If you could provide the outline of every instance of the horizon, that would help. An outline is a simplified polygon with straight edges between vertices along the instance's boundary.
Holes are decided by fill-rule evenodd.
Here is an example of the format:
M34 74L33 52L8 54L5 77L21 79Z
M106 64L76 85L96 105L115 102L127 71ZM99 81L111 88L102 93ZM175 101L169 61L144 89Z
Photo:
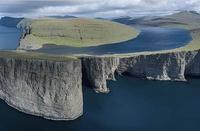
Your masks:
M177 13L186 12L194 12L200 14L200 12L199 12L192 10L183 10L181 11L174 11L169 13L157 14L147 15L143 15L139 16L139 15L134 16L126 15L122 16L110 17L94 17L84 16L68 15L51 15L45 16L31 17L15 16L10 16L6 15L4 16L0 16L0 19L4 17L17 18L31 18L29 19L34 18L32 19L36 18L40 18L51 17L63 17L70 16L76 18L87 18L102 19L100 18L105 19L111 19L124 18L128 17L136 19L135 18L147 17L148 16L152 17L156 16L154 17L165 16L172 15Z
M175 1L171 0L165 0L161 1L157 0L100 0L60 0L56 1L50 0L0 0L0 17L7 16L14 17L18 17L35 18L49 16L64 16L66 15L79 17L100 18L113 18L123 16L137 17L148 16L160 16L172 14L181 11L188 11L192 10L193 11L200 12L200 4L199 0L179 0Z

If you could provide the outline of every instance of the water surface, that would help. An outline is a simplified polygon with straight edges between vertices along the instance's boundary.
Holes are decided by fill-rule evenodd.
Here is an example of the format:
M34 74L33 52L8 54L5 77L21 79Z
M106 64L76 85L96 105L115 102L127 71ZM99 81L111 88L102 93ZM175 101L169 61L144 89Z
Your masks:
M55 54L81 54L98 55L111 54L132 53L146 51L155 51L172 49L181 47L187 45L190 41L192 39L190 35L189 31L182 29L167 28L155 27L140 27L141 32L137 38L124 42L114 44L104 45L92 47L76 48L63 46L47 45L37 51Z
M15 28L11 28L3 26L0 25L0 50L15 50L18 46L21 34L21 31L19 29Z
M84 87L84 115L78 119L74 121L59 122L46 120L42 118L24 114L8 106L2 101L0 103L1 110L0 111L0 131L11 131L15 130L24 131L113 131L182 131L199 131L200 127L199 123L200 119L200 80L198 79L191 79L187 82L171 82L149 81L128 77L118 77L116 82L107 82L112 92L109 94L95 94L92 89Z
M113 44L104 45L92 47L76 48L64 46L57 46L48 44L41 49L37 51L42 52L54 54L82 54L99 55L110 54L131 53L145 51L152 51L165 50L172 49L184 46L189 43L190 40L192 39L190 35L189 31L181 29L164 28L158 27L140 27L141 32L137 38L124 42ZM14 50L18 47L20 38L21 32L19 29L0 26L0 50Z

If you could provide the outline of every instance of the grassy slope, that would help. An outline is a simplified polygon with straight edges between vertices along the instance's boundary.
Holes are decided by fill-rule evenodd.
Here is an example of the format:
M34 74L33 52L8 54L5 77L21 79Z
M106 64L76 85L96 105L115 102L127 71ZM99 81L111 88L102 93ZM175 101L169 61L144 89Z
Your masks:
M200 49L200 29L195 29L197 30L190 30L192 38L192 41L188 44L186 46L179 48L173 50L175 51L189 51L196 50Z
M157 21L158 20L151 22L153 21L150 21L150 25L166 27L175 28L179 28L189 30L192 38L192 41L188 44L186 46L170 50L164 50L152 52L148 51L144 52L133 53L123 54L116 54L113 56L122 57L127 57L135 55L145 55L156 54L172 52L186 51L190 51L199 50L200 48L200 16L199 14L195 14L190 12L182 12L175 14L161 18ZM166 18L167 19L167 23L166 20ZM170 21L168 21L169 20L170 18ZM147 23L149 22L144 22Z
M175 20L180 23L184 23L182 24L170 24L166 26L169 27L180 28L189 30L192 37L192 41L190 43L183 47L172 50L173 51L187 51L196 50L200 49L200 15L193 12L179 12L181 13L174 14L170 16L167 16L167 17Z
M65 45L67 46L80 47L95 46L105 44L109 44L128 40L134 38L138 35L138 32L132 28L129 27L118 23L103 20L87 19L76 18L70 19L49 19L45 18L47 19L34 20L28 23L30 23L31 30L31 34L26 36L24 40L21 41L26 43L27 44L36 44L41 47L42 45L47 44Z
M0 25L13 28L16 28L18 23L22 20L24 19L22 18L18 18L6 17L2 17L0 20Z
M184 11L182 12L176 13L168 16L157 18L145 21L143 23L151 25L158 26L174 28L178 28L185 29L190 31L192 37L192 41L187 45L183 47L172 50L169 50L166 52L171 51L182 51L195 50L200 49L200 14L196 13L197 12L188 11ZM162 51L165 52L167 51Z

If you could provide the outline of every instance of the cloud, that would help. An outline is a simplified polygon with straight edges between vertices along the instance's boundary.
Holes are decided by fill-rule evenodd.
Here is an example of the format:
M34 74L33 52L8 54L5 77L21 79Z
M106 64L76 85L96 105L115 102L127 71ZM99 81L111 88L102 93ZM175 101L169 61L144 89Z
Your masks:
M29 17L36 17L54 15L72 15L90 17L113 17L125 15L140 16L144 15L163 14L168 13L179 10L193 10L200 11L200 0L1 0L0 3L0 15L20 16Z

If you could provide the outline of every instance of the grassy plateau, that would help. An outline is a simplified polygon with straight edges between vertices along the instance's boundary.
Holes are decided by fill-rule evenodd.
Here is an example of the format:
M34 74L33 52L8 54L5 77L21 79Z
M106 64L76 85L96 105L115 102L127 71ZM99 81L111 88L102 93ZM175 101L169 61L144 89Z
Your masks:
M29 52L23 51L25 52L17 51L0 51L0 58L9 58L22 59L27 60L25 59L31 60L29 59L38 60L45 60L52 61L61 62L71 60L78 60L77 57L69 56L56 55L52 55L41 53L33 52Z
M20 41L22 45L28 44L26 45L36 45L41 48L43 45L47 44L51 44L68 46L77 47L81 47L96 46L106 44L116 43L129 40L136 37L138 35L138 31L128 26L114 22L103 20L91 19L79 18L61 19L57 19L43 18L45 19L40 19L29 21L28 24L29 25L25 24L23 25L29 26L30 30L31 28L30 34L26 35L26 37ZM24 23L22 21L21 23L22 25Z

